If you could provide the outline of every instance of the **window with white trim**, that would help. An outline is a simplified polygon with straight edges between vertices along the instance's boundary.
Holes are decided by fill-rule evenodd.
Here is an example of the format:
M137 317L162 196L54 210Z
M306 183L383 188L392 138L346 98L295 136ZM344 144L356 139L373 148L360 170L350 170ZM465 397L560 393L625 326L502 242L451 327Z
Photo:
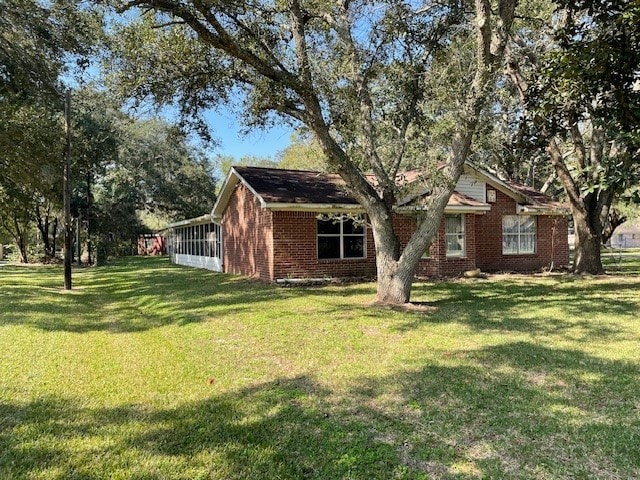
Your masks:
M502 250L504 255L531 254L536 253L536 217L531 215L507 215L503 217L502 240L503 247Z
M463 214L458 214L454 215L445 215L445 233L446 255L448 257L463 257L466 253L466 243L465 218Z
M317 223L317 249L319 259L350 259L365 258L366 254L365 241L365 230L363 222L360 218L339 217L337 218L318 218Z

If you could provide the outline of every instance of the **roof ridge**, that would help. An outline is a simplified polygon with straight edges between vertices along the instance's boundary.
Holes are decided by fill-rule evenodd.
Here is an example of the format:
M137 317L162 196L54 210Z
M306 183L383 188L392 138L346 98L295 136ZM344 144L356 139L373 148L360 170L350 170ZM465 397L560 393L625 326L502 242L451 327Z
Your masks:
M255 166L245 165L233 165L232 168L238 170L238 168L245 169L254 169L269 170L281 172L296 172L305 173L326 174L332 174L337 175L337 173L325 172L314 170L291 169L274 167Z

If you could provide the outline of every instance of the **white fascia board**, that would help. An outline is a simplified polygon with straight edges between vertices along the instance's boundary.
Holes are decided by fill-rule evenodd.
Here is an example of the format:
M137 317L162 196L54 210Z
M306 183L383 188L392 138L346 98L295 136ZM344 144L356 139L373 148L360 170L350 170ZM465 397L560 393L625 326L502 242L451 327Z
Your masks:
M209 213L201 216L172 223L168 224L164 229L168 229L186 226L197 225L208 223L212 223L212 217Z
M481 206L458 206L454 205L452 206L446 206L444 212L447 213L473 213L478 214L487 212L491 210L491 205Z
M482 214L491 210L490 205L482 206L449 206L445 207L444 213L447 214L469 213L472 214ZM424 207L408 206L394 208L394 211L401 213L409 213L421 211L425 211L428 209Z
M570 212L568 209L559 207L558 208L540 207L533 206L529 205L522 205L518 204L516 207L516 214L535 215L564 216L569 216Z
M364 209L360 205L350 204L326 204L304 203L279 203L274 202L270 203L265 203L264 207L274 211L303 211L326 212L332 212L347 211L357 213L363 213Z
M221 218L222 214L235 187L238 181L237 175L233 174L234 170L233 167L229 172L227 176L224 181L211 213L212 218L218 220Z

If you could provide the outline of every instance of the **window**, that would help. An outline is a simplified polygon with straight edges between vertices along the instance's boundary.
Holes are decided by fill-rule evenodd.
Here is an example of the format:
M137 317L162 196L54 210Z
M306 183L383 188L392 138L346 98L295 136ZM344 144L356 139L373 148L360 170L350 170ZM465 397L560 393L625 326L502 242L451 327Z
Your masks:
M460 214L456 215L445 215L445 232L446 254L449 257L463 257L465 254L465 220L464 215Z
M503 254L531 254L536 252L536 216L527 216L509 215L503 217Z
M336 259L365 258L365 231L364 226L359 219L355 221L351 218L331 218L327 219L319 218L317 222L318 259Z

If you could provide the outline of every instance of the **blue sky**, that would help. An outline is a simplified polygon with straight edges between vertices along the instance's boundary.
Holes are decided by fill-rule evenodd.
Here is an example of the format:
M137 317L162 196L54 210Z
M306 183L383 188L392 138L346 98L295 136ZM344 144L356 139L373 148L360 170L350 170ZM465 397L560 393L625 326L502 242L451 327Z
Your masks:
M239 159L244 156L276 157L277 153L289 145L289 140L292 130L290 126L276 126L267 130L255 129L246 134L241 133L243 127L232 113L224 111L212 111L207 113L205 117L219 145L213 148L214 154L229 155Z

